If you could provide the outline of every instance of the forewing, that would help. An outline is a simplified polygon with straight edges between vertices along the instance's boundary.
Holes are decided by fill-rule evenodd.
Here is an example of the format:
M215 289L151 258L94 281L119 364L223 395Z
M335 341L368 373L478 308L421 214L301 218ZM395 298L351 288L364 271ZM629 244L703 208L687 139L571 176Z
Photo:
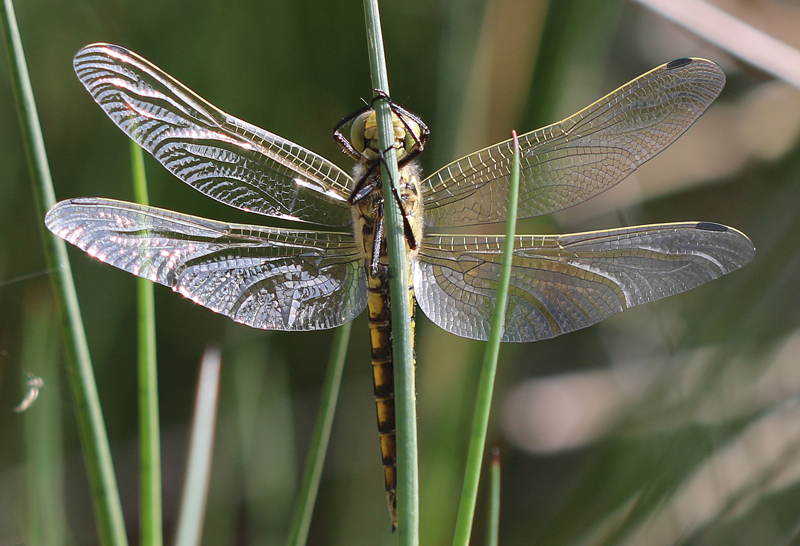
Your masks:
M280 330L312 330L332 328L354 319L366 306L366 270L352 237L346 234L280 229L219 222L125 202L103 199L87 198L63 201L55 205L47 214L45 222L50 231L103 262L166 286L199 304L251 327Z
M236 208L271 216L331 226L346 226L352 221L347 201L351 177L331 162L287 140L247 123L216 108L160 69L138 55L119 46L107 44L93 44L80 50L74 58L74 68L81 82L114 123L176 176L202 193Z
M725 83L724 73L715 63L701 59L682 59L661 66L637 78L569 118L550 126L520 136L521 172L519 194L518 219L551 213L580 203L608 189L625 178L645 162L667 147L692 125L720 93ZM509 140L469 155L444 167L423 181L426 225L437 227L449 227L503 221L507 217L508 180L511 164L512 146Z
M739 231L717 224L696 222L653 225L567 235L516 237L503 342L525 342L541 340L589 326L628 308L688 290L735 270L752 260L755 250L749 239ZM501 266L503 237L430 236L424 239L418 259L413 266L415 293L420 307L434 323L451 333L472 339L487 340Z

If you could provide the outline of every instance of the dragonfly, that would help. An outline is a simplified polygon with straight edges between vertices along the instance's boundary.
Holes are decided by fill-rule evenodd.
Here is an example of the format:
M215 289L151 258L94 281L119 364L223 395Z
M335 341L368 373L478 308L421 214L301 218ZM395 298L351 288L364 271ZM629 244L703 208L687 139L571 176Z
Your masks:
M389 277L380 175L375 113L369 105L341 121L333 135L355 164L351 175L330 161L290 141L223 112L144 58L116 44L92 44L78 51L73 61L78 78L114 123L179 179L211 198L243 211L329 229L282 228L222 222L149 206L103 198L73 198L58 203L45 215L47 229L101 261L170 288L196 303L250 327L273 330L304 331L334 328L350 321L369 308L374 386L386 486L392 520L396 524L396 473ZM739 230L712 222L696 221L637 226L570 234L515 236L510 286L502 340L508 342L533 342L584 328L631 307L689 290L737 269L754 259L754 244ZM392 121L400 172L393 197L401 205L414 297L427 318L450 333L480 341L488 338L501 264L504 236L433 234L427 231L505 221L513 144L508 140L464 156L424 178L415 157L423 150L429 131L420 117L392 103ZM542 216L581 203L617 184L683 134L717 98L725 83L724 72L710 60L687 58L666 63L629 82L567 119L519 136L521 171L517 218Z

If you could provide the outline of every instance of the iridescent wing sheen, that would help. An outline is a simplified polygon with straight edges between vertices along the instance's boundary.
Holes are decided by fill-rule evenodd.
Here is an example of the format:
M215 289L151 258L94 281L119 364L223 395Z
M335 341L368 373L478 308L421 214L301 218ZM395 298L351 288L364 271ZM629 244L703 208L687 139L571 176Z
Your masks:
M623 86L571 117L552 125L520 136L521 166L518 219L551 213L580 203L608 189L625 178L645 162L667 147L692 125L721 92L725 82L724 73L715 63L701 59L680 59L658 67ZM422 182L426 224L435 227L450 227L502 221L507 217L508 183L512 152L511 139L471 154L440 169Z
M503 342L529 342L548 338L589 326L630 307L659 299L691 289L737 269L753 259L754 248L750 240L739 231L719 224L694 222L655 225L564 235L516 236ZM417 259L412 266L416 298L424 313L441 328L460 336L481 340L487 340L501 265L503 236L431 236L424 239Z
M366 267L350 234L280 229L220 222L126 202L104 199L86 198L61 201L48 212L45 222L50 231L103 262L166 286L199 304L251 327L280 330L311 330L332 328L352 320L362 312L367 302Z
M352 183L350 176L334 164L304 148L219 110L163 71L138 55L119 46L107 44L94 44L81 49L74 58L73 64L79 79L112 121L177 177L204 194L236 208L270 216L331 226L345 226L351 224L351 213L347 201Z

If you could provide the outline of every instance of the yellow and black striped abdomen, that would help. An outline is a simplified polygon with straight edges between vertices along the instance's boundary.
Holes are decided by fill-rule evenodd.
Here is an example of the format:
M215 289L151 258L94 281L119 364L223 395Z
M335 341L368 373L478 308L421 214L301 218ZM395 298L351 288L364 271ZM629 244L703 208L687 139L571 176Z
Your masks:
M396 510L396 489L397 483L393 345L392 334L391 298L389 284L390 276L384 226L384 197L380 191L380 181L377 175L367 182L375 188L367 197L355 204L353 211L355 236L366 262L368 282L368 305L374 392L376 401L378 428L380 436L382 461L385 472L385 483L393 526L397 525ZM422 239L421 211L418 169L413 163L400 170L400 197L402 204L405 223L409 226L406 230L406 243L409 256L408 269L408 278L411 283L410 264L418 250L417 246ZM410 299L412 334L414 329L414 289L410 285L408 295Z
M394 382L394 372L391 311L391 299L387 275L369 276L369 295L368 302L374 393L376 402L378 429L380 436L382 461L385 473L385 483L393 526L397 526L396 505L396 489L397 485L396 462L396 436ZM408 292L411 299L411 314L410 318L412 334L415 326L413 286Z

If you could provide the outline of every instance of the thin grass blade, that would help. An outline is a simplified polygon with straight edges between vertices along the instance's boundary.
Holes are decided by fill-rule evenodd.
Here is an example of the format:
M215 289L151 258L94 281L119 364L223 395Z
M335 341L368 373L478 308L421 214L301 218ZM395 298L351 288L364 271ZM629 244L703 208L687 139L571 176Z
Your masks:
M414 373L413 331L410 320L412 300L407 296L410 283L406 242L402 225L402 215L397 200L388 196L399 195L399 190L392 191L392 185L399 182L396 152L391 146L394 141L391 118L391 109L387 100L377 100L374 105L376 110L380 149L387 150L381 163L381 172L385 199L386 235L391 275L390 286L392 297L392 327L394 366L397 449L397 511L398 517L397 544L404 546L416 546L419 542L419 506L418 451ZM370 67L373 88L389 97L388 76L377 0L364 0Z
M55 196L40 125L19 32L11 0L4 0L0 16L4 30L11 74L25 148L31 173L36 204L48 268L53 271L52 282L61 318L67 368L79 427L82 447L92 492L92 497L100 541L104 546L127 546L127 541L119 495L87 343L65 244L62 240L46 232L43 220L45 211L55 204Z
M203 356L200 369L185 481L182 498L175 544L179 546L198 546L201 542L204 519L209 487L217 415L221 362L221 352L216 346L209 346Z
M139 441L140 445L140 545L145 546L159 546L163 545L159 411L158 396L154 294L154 286L149 280L137 278L138 348ZM149 204L143 154L142 149L132 140L130 146L132 173L135 200L139 203L145 205Z
M773 37L769 34L737 18L709 2L701 0L635 0L640 4L744 61L800 89L800 51L794 47Z
M348 323L337 329L334 340L322 391L322 399L312 438L302 484L300 490L290 537L288 542L289 546L302 546L306 544L323 468L339 393L346 355L350 337L352 323Z
M492 317L491 329L484 356L468 453L465 475L453 542L454 546L468 546L471 534L490 413L500 344L503 335L508 289L510 279L516 221L519 180L519 148L516 132L513 133L514 152L512 162L512 171L509 183L509 198L505 240L500 278L498 284L496 301Z

